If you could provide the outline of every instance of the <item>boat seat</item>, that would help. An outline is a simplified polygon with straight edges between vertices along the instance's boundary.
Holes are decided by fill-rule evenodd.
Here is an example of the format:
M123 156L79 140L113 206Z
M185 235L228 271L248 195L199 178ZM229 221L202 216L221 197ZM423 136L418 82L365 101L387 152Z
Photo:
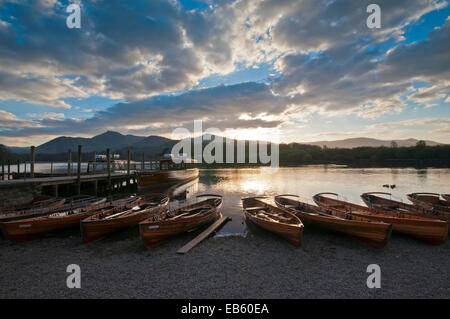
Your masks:
M257 211L261 210L265 210L267 208L265 207L255 206L257 207L248 207L244 209L249 210L259 210Z

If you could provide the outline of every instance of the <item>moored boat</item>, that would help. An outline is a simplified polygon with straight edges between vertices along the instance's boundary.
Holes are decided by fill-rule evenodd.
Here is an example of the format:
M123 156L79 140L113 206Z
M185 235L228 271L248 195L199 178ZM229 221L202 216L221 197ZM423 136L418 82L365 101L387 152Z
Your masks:
M442 198L448 202L450 202L450 194L442 194L442 196L441 194Z
M65 198L56 198L46 195L41 195L34 198L30 202L19 205L12 206L6 207L2 207L0 208L0 212L6 212L21 211L26 210L43 208L56 207L63 205L65 201Z
M168 157L160 160L157 167L151 167L154 169L144 169L136 171L136 175L138 188L141 191L152 189L157 189L162 190L178 184L185 183L191 180L197 179L200 171L196 168L187 168L186 163L184 162L177 164L173 162L172 157Z
M220 210L222 203L222 196L210 194L206 194L204 195L198 195L197 198L200 199L198 202L184 206L174 210L172 210L158 216L153 216L139 223L140 234L145 246L151 248L156 246L167 239L173 236L189 231L193 230L210 223L220 217Z
M22 219L30 218L48 215L54 213L91 205L97 205L99 199L91 196L80 197L65 199L60 199L59 202L55 199L58 202L54 205L52 205L45 207L33 208L29 209L12 211L8 211L0 213L0 223L14 221ZM60 205L59 203L64 203Z
M83 241L86 243L102 239L111 233L124 228L138 225L142 221L148 218L158 217L158 215L164 212L169 201L168 197L162 195L158 196L154 195L155 196L147 196L143 198L139 198L135 201L124 206L113 207L109 209L98 212L82 220L80 225Z
M340 209L334 209L317 206L306 203L299 200L298 196L294 195L279 195L275 197L275 203L279 206L290 210L306 224L311 224L323 228L348 235L376 247L384 247L388 242L392 229L391 225L382 221L374 221L362 216L351 215Z
M440 194L432 193L413 193L411 194L407 194L407 198L413 203L418 206L420 206L426 208L438 210L445 212L450 213L450 203L445 200L440 199Z
M365 204L370 208L376 208L384 210L388 210L393 211L397 213L401 213L437 219L449 222L450 220L450 214L433 208L427 208L415 205L405 203L387 198L378 195L390 196L389 197L393 196L389 193L381 192L371 192L360 195Z
M327 208L342 210L351 215L366 218L375 222L383 222L392 225L394 232L401 233L421 240L429 244L436 245L442 244L446 239L448 235L448 223L440 220L408 214L394 212L381 209L370 208L338 199L338 194L332 193L320 193L313 197L314 201L320 206ZM324 195L336 196L336 198L332 198Z
M243 203L244 217L256 225L264 229L280 236L287 240L288 242L297 247L301 246L302 240L302 235L304 226L300 219L292 213L285 209L273 206L263 201L264 197L251 197L242 199Z
M106 198L99 198L94 202L90 202L86 205L55 212L45 216L31 218L27 218L13 221L5 222L0 225L4 236L11 241L16 242L21 242L34 239L46 233L58 230L79 226L79 222L93 213L98 210L106 207L110 207L110 203L106 203Z

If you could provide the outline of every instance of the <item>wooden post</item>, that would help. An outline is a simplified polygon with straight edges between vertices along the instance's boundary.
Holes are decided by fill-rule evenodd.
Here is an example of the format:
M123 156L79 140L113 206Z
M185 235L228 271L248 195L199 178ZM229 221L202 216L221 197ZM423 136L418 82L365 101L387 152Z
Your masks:
M129 186L130 182L130 172L131 158L131 154L130 150L128 150L127 167L127 178L126 185Z
M141 169L143 172L144 168L145 160L145 155L143 151L142 156L141 165Z
M4 162L2 162L2 180L5 180L5 173Z
M7 170L8 168L7 176L7 180L10 180L10 160L8 160Z
M111 171L110 154L110 150L109 147L106 151L107 161L107 168L108 184L108 189L110 189L111 185Z
M24 181L26 179L27 169L27 164L25 160L24 165Z
M54 187L54 193L55 197L58 197L59 193L58 195L59 192L58 191L58 186L60 185L56 184Z
M94 152L94 156L93 167L93 173L95 176L96 172L96 152Z
M68 167L67 165L68 172L68 176L71 176L71 166L72 156L72 152L70 148L68 151Z
M78 152L77 173L77 192L79 196L81 192L81 168L82 150L82 146L80 145L78 145Z
M50 173L52 178L53 174L53 162L51 162L51 172Z
M35 146L31 146L31 163L30 172L31 178L34 178L34 172L35 156Z
M20 171L20 160L17 160L17 173L19 177Z
M97 196L98 190L98 180L95 180L94 183L94 195Z

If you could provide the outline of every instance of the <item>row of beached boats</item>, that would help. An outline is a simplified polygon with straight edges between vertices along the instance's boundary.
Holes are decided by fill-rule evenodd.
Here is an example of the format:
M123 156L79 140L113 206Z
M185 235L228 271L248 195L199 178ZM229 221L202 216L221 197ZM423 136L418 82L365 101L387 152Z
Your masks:
M345 234L379 247L386 246L392 231L411 236L433 245L443 244L448 235L448 225L450 218L450 200L448 195L444 195L442 200L439 194L417 193L407 195L413 204L405 203L381 196L388 193L366 193L361 196L367 207L343 200L336 193L321 193L314 196L315 205L303 201L297 195L279 195L274 198L275 205L266 201L267 197L252 197L242 199L245 219L283 237L295 246L301 246L304 223ZM146 247L153 247L172 236L196 229L209 224L221 217L222 196L207 194L197 196L197 201L172 210L167 209L169 198L161 194L151 194L143 196L134 195L115 200L85 196L74 197L68 199L40 197L24 205L3 209L0 213L0 226L5 237L15 243L33 239L49 232L79 226L85 243L102 239L109 234L126 227L139 226L140 234Z
M295 246L301 246L304 223L320 227L348 235L378 247L384 247L387 243L392 231L413 237L433 245L442 244L448 237L448 224L450 220L450 201L448 195L443 195L444 200L440 200L440 194L424 193L408 194L408 197L414 204L408 204L385 197L388 193L373 192L363 194L361 197L368 207L356 204L340 199L340 195L333 193L322 193L312 196L316 206L301 200L299 196L293 195L279 195L274 198L275 206L265 201L266 197L254 197L242 199L244 211L246 218L261 227L283 237Z
M0 214L0 226L5 237L14 242L21 242L34 239L47 233L80 226L83 241L87 243L102 239L109 234L124 228L139 225L141 237L146 247L153 247L170 237L191 230L196 229L217 219L221 216L220 209L223 198L219 195L199 195L197 202L172 210L166 210L170 198L161 194L151 194L144 196L138 196L134 195L116 200L107 201L107 199L84 196L67 199L46 199L39 198L25 205L3 210Z

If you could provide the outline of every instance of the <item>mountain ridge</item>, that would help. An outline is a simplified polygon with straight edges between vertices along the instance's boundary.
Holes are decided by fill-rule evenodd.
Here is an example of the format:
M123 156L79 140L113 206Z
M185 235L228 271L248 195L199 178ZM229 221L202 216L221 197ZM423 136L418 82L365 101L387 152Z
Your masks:
M135 150L144 150L152 152L159 152L164 149L171 148L178 141L156 135L146 136L124 135L114 131L108 131L90 138L60 136L38 146L35 151L44 154L56 154L66 152L70 149L74 152L76 152L79 144L83 146L83 152L104 152L108 148L113 152L119 152L125 149ZM391 147L394 142L399 147L406 147L415 146L419 140L413 138L394 140L382 140L365 137L358 137L339 140L292 143L283 143L286 144L300 144L317 146L331 148L346 148L369 147ZM29 147L23 147L5 146L11 153L22 154L29 151ZM428 146L444 145L444 144L432 141L425 141Z

